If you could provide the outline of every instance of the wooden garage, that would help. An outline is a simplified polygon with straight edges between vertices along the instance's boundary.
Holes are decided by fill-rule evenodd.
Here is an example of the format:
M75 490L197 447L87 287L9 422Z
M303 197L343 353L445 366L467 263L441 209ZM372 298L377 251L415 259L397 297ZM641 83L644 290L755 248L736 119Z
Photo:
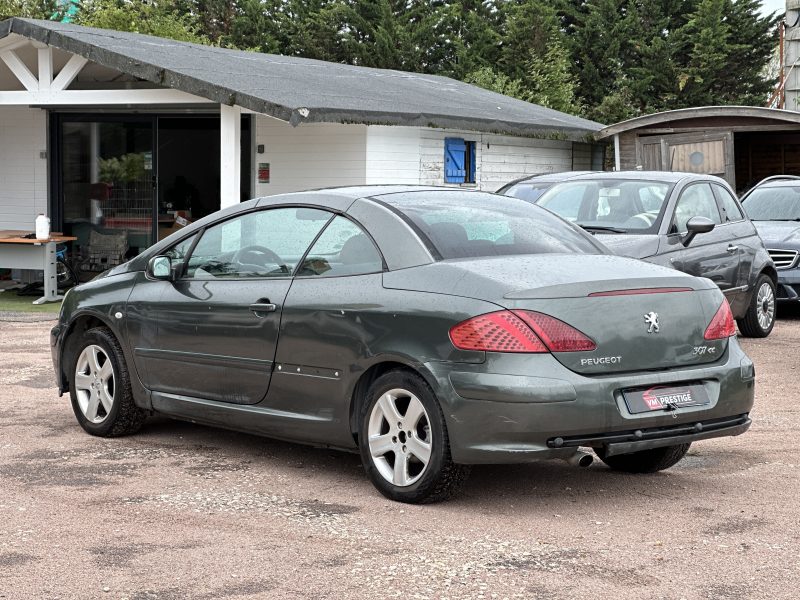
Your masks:
M782 174L800 175L800 112L757 107L718 106L682 109L638 117L606 127L596 134L599 140L613 141L615 149L616 170L640 169L645 170L682 171L717 175L725 179L741 193L767 176Z

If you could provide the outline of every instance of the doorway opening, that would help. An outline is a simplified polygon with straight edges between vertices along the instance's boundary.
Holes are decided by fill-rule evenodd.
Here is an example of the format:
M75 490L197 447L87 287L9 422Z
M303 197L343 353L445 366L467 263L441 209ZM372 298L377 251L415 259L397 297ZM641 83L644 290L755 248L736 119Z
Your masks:
M132 258L157 241L220 208L220 116L215 114L175 115L87 114L53 113L51 117L51 217L54 227L77 239L69 250L71 260L84 279ZM242 119L241 200L250 199L252 190L252 121L246 114Z

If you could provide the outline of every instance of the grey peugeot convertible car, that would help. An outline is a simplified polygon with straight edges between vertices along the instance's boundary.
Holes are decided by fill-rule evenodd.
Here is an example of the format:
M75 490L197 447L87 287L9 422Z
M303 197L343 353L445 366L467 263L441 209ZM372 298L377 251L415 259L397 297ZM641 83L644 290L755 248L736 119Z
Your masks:
M623 171L582 174L567 173L562 183L553 184L533 201L593 233L616 254L638 258L713 280L727 297L742 334L751 337L767 337L774 326L777 271L755 227L744 214L728 184L718 177L686 173ZM520 183L507 193L524 199L524 184Z
M416 187L390 186L335 189L283 195L249 201L204 218L148 249L144 254L69 292L51 338L58 389L69 392L76 417L87 433L104 437L133 433L149 412L289 440L360 451L367 474L384 496L406 502L438 501L453 493L475 463L514 463L553 458L592 462L580 448L592 448L611 469L649 473L675 465L695 440L740 434L748 429L754 394L754 368L738 344L729 304L713 282L640 261L612 255L590 235L545 210L516 199L486 193Z

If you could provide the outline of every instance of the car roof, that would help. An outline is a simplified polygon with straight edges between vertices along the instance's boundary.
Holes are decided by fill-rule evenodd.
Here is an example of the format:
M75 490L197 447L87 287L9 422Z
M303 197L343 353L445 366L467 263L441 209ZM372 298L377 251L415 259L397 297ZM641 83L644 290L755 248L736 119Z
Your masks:
M657 181L667 183L675 183L686 180L713 181L719 183L726 183L723 179L712 175L683 172L661 171L622 170L624 171L577 171L554 173L526 178L507 184L503 188L520 183L553 182L574 181L603 179L616 180L622 179L644 181Z
M563 171L561 172L551 172L533 175L527 175L507 183L503 187L508 187L522 183L540 183L558 182L573 178L582 175L597 173L601 171Z
M354 201L358 199L373 197L389 194L428 191L459 191L463 192L476 191L472 189L456 188L449 187L403 184L394 184L390 185L366 185L331 187L279 194L258 198L259 205L298 202L306 203L310 201L335 208L330 202L335 199Z
M720 182L724 183L724 179L711 175L682 172L626 170L627 171L609 171L589 173L581 175L571 178L571 180L587 180L602 179L617 180L621 179L639 181L658 181L668 183L675 183L685 180L696 180Z
M752 188L752 190L764 188L772 188L795 187L800 187L800 179L795 179L793 180L776 180L757 184L757 185Z

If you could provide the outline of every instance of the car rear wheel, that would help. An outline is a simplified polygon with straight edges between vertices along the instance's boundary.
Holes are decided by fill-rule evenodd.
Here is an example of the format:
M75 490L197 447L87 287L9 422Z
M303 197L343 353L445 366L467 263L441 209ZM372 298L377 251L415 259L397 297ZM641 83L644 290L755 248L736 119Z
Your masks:
M762 274L757 281L754 292L745 316L737 321L740 332L746 337L767 337L775 324L776 304L775 285L773 281L768 275Z
M469 475L469 467L452 463L444 417L431 389L419 376L406 371L392 371L381 376L370 387L361 412L359 443L364 467L373 484L385 496L393 500L410 503L426 503L444 500L457 491Z
M128 371L119 342L107 328L99 327L88 330L82 337L73 356L70 372L70 394L73 410L80 425L90 434L103 437L110 437L131 434L140 428L145 418L145 412L134 404Z
M667 469L675 465L685 456L691 445L691 443L676 445L611 456L605 456L605 451L601 448L595 450L600 459L612 469L632 473L651 473Z

